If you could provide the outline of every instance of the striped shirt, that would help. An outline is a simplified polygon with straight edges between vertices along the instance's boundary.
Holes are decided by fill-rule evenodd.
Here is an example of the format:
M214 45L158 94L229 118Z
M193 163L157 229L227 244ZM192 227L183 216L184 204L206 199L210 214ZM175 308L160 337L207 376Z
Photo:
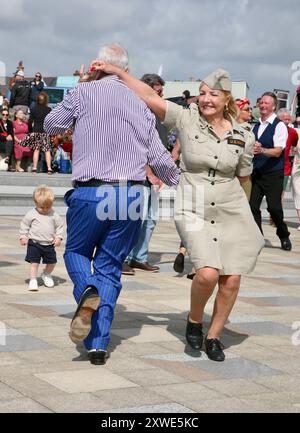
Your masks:
M69 92L65 99L52 110L45 119L44 126L45 131L50 134L57 134L62 133L70 127L74 127L73 141L72 180L85 182L91 179L98 179L108 182L135 180L140 181L145 179L145 165L150 165L157 177L170 186L177 186L179 179L179 171L172 159L159 138L157 130L155 117L143 101L139 98L115 76L108 76L98 81L80 83L76 88Z

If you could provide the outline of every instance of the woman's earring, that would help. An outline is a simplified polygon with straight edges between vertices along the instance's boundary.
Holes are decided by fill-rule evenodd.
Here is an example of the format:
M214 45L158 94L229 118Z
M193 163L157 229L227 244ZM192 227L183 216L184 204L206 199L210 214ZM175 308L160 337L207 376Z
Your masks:
M225 106L225 110L227 113L228 109L228 104L226 104Z

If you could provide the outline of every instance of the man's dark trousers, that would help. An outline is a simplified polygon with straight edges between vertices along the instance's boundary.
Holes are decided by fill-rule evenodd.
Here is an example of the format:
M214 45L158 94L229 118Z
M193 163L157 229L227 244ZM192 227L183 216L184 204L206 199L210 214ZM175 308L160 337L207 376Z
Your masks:
M251 210L256 222L262 233L262 221L260 208L264 195L266 198L267 204L267 208L277 229L276 234L281 239L287 238L290 234L284 220L281 197L283 190L283 184L284 174L283 170L275 171L263 174L256 170L253 171L252 178L252 188L250 202Z

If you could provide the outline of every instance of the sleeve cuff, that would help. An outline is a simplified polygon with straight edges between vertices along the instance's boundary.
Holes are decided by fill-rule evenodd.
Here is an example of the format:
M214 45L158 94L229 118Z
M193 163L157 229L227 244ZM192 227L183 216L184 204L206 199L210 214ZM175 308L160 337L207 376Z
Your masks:
M244 177L249 176L252 174L253 168L254 167L250 166L248 167L242 168L236 171L236 176L240 177Z
M163 122L166 127L175 127L177 122L181 115L183 108L177 104L174 103L169 101L166 101L167 103L166 115L165 116L164 122Z

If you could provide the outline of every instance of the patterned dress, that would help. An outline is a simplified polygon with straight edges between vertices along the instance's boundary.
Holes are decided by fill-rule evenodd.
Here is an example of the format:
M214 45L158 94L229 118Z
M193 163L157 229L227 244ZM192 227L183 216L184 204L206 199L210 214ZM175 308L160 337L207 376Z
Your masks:
M50 107L44 106L37 104L31 111L29 119L29 133L22 142L22 146L25 146L33 150L47 151L51 151L53 147L52 141L52 137L45 132L43 126L44 121L46 116L50 113L51 109Z
M39 150L44 152L47 151L51 151L53 147L51 136L46 133L32 132L25 137L20 144L21 144L21 146L29 148L33 150Z

